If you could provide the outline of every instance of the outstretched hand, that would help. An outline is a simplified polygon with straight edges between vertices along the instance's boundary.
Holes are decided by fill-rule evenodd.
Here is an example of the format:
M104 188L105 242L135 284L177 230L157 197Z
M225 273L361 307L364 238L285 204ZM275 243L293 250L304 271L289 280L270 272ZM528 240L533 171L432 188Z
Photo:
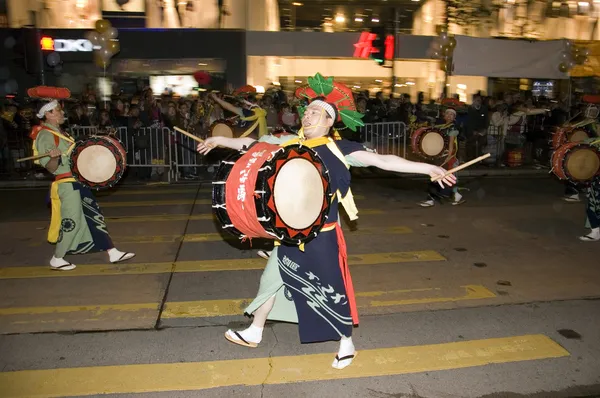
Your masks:
M437 177L444 176L436 181L440 186L440 187L444 188L444 184L448 186L452 186L457 182L455 174L450 174L446 175L447 171L444 168L432 165L429 174L432 179Z
M205 155L209 152L214 148L218 146L218 138L220 137L211 137L204 140L206 141L200 142L197 146L197 150L200 154Z

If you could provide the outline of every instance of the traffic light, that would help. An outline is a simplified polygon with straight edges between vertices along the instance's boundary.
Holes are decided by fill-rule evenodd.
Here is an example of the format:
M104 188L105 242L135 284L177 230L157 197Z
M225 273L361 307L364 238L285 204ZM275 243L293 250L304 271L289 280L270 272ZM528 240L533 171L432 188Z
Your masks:
M377 36L373 39L372 46L373 49L371 53L371 57L382 67L385 63L385 52L386 46L385 42L387 35L387 29L383 26L379 26L371 28L371 33Z

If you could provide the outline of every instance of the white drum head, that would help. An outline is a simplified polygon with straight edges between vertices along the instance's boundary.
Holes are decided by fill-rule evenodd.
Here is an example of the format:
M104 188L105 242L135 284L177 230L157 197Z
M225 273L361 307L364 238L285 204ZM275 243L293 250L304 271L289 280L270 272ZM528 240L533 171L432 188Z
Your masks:
M583 130L575 130L571 135L569 141L572 142L580 142L584 141L589 138L588 134Z
M305 229L313 225L320 215L325 193L320 173L316 167L308 160L301 158L288 160L282 167L277 174L273 190L274 200L277 212L283 221L291 228L300 230Z
M586 148L573 151L569 156L566 162L566 167L572 177L578 180L583 181L590 179L595 176L600 168L600 160L597 154L594 150Z
M231 138L233 138L233 130L228 124L222 123L218 123L213 126L211 133L212 136L221 136Z
M421 147L424 153L429 156L434 156L438 155L443 152L444 146L444 139L439 133L433 132L427 132L423 137L421 143Z
M117 165L115 155L107 148L100 145L92 145L82 150L77 159L77 167L81 176L86 180L95 183L101 183L106 181L113 177L115 173Z

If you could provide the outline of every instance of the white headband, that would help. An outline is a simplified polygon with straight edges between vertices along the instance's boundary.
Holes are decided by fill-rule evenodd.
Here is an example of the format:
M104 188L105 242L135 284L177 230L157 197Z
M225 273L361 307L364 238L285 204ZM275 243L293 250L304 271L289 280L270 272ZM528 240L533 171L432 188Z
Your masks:
M52 111L54 109L59 105L57 100L54 100L50 102L41 107L40 111L38 112L36 116L40 119L45 116L45 113L48 112Z
M315 100L310 103L310 105L316 105L326 111L326 112L335 122L336 116L336 115L334 107L330 104L324 101L320 100Z

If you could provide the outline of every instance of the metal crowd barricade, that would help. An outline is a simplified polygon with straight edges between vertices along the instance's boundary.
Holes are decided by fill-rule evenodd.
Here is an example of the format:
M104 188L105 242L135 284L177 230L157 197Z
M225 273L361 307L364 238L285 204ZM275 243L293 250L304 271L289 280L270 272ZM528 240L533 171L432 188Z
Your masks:
M384 122L382 123L372 123L366 124L359 129L361 140L367 147L375 150L380 154L389 154L406 157L407 145L407 126L402 122Z
M187 136L173 131L174 172L176 182L182 175L197 174L197 167L202 166L217 166L214 164L210 164L206 163L206 156L203 156L197 153L197 146L198 142Z
M143 127L135 129L129 129L126 127L120 127L116 129L115 135L121 142L127 153L127 166L131 168L136 168L136 174L141 177L151 177L153 173L163 177L166 174L167 181L170 182L172 177L172 166L175 162L176 158L173 153L173 133L169 128L163 127ZM80 138L89 135L99 134L100 132L97 127L89 126L71 127L71 135L76 138Z

